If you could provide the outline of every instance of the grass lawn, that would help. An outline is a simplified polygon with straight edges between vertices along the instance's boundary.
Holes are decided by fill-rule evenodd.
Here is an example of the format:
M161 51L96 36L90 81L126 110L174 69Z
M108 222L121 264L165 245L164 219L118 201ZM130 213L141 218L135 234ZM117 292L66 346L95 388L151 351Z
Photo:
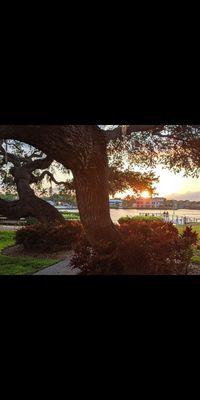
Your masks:
M3 255L1 253L2 250L7 247L15 244L15 231L0 231L0 271L0 275L31 275L40 270L44 268L52 265L59 261L54 259L40 259L25 257L14 257ZM192 260L195 263L200 263L200 250L195 245L194 250L194 254ZM200 246L200 224L198 225L193 225L193 230L196 230L199 236L198 244L196 245ZM180 233L184 230L185 226L177 226Z
M80 216L79 213L71 212L64 211L60 214L62 214L66 220L80 220Z
M2 250L7 247L15 244L15 232L11 231L0 231L0 271L0 275L30 275L44 268L54 264L60 260L52 259L38 259L26 257L14 257L3 255L1 253Z
M200 263L200 249L199 249L196 247L199 246L200 246L200 224L196 225L191 226L193 227L193 231L196 231L198 234L198 238L197 246L196 246L194 246L194 248L192 262L196 263ZM185 225L181 226L179 226L177 227L180 233L182 233L185 228Z

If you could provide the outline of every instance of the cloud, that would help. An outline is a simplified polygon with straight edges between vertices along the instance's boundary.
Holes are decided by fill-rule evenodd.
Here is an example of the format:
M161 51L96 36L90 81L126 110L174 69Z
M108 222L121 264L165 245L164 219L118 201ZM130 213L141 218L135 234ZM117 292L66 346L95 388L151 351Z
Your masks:
M164 196L169 200L173 199L176 200L185 200L196 201L200 201L200 191L192 192L193 191L188 191L184 193L174 193Z

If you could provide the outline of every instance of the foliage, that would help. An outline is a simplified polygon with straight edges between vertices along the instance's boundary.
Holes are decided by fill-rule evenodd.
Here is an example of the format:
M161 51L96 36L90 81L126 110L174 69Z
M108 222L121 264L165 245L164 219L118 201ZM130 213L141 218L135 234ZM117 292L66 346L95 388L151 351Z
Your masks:
M195 263L200 263L200 225L193 224L191 225L192 231L196 232L198 236L198 240L196 245L194 246L193 247L193 251L192 262ZM180 233L182 234L185 229L186 226L178 226L177 228L179 232Z
M49 251L53 252L58 251L63 249L70 250L75 246L78 241L82 231L82 226L80 222L76 221L67 221L62 224L42 224L40 223L35 225L27 226L17 231L16 236L16 244L22 244L28 250Z
M17 199L18 197L17 195L12 193L7 190L6 193L2 194L4 193L0 193L0 198L7 201L12 201Z
M68 203L72 205L73 206L77 206L77 202L75 193L72 192L74 191L69 191L64 188L61 186L59 189L58 193L55 193L51 196L52 197L46 200L52 200L56 203L62 202L63 203Z
M120 169L113 165L111 165L109 169L109 193L114 196L118 192L123 192L127 190L131 190L136 193L141 192L147 189L151 195L154 191L152 184L158 180L153 173L143 173L134 171L129 168L124 170Z
M185 175L199 176L200 172L200 126L190 125L165 125L149 126L145 129L138 130L136 126L127 125L127 131L125 135L120 134L118 139L115 139L110 142L108 152L119 158L121 157L127 160L130 164L143 166L153 168L157 162L176 172L178 172L184 169ZM121 129L119 126L117 129Z
M30 217L26 218L26 225L33 225L38 224L38 219L37 219L33 217Z
M133 221L156 221L161 219L161 217L151 216L150 215L144 216L137 216L131 217L127 215L126 217L122 217L118 220L119 224L128 223L132 222Z
M90 247L85 238L80 242L72 262L73 266L81 269L83 274L147 274L186 274L192 255L192 245L196 243L197 239L197 234L188 227L181 235L172 223L166 223L160 220L138 220L130 219L127 221L122 221L117 228L122 238L117 245L116 249L113 253L106 256L106 244L101 242L103 256Z

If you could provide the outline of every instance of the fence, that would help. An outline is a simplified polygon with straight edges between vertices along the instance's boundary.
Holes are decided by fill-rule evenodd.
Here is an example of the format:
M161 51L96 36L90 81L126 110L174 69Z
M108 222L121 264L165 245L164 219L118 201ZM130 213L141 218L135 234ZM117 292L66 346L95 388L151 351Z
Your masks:
M25 218L21 218L17 220L10 220L6 218L8 217L4 217L0 215L0 225L7 225L12 226L17 225L22 226L26 225L27 221Z
M171 222L178 225L181 225L195 223L200 223L200 217L198 218L186 216L178 216L174 214L170 215L171 214L161 213L139 213L139 215L144 216L153 216L161 218L166 222Z

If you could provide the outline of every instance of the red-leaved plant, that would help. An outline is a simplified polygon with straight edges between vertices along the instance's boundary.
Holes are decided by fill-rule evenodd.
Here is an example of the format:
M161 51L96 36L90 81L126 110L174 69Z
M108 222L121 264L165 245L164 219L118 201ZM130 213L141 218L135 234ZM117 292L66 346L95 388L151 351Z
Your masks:
M106 244L101 242L101 254L94 251L88 243L84 235L82 235L74 256L72 260L72 265L76 268L80 268L83 274L186 274L192 255L192 245L196 244L197 240L197 233L192 231L192 227L187 227L181 235L172 223L166 223L161 220L130 220L121 220L119 226L117 226L121 239L116 247L115 251L111 255L106 255Z
M78 221L67 221L62 224L43 224L39 223L34 225L27 226L17 231L16 236L16 244L22 244L28 250L49 251L53 252L61 250L69 250L73 249L80 240L81 235L83 230L81 223Z

